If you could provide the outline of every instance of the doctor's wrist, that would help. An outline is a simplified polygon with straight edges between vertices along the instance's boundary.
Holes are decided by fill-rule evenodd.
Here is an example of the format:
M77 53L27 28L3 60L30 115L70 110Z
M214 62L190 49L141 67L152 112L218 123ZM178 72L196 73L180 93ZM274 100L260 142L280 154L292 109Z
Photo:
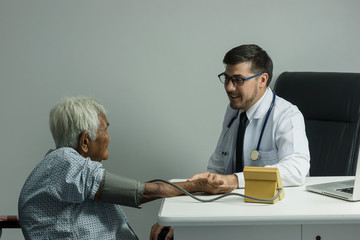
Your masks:
M238 178L236 174L231 174L229 175L225 175L227 179L227 184L232 185L239 187L238 180Z

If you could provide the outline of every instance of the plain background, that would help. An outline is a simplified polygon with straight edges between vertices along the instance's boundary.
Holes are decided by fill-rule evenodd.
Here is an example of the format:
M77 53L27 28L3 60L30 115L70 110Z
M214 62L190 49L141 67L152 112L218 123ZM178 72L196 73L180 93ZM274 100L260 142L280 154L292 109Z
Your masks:
M152 179L187 178L206 169L208 159L215 147L228 101L217 75L224 70L222 60L225 53L232 48L241 44L254 43L264 48L274 61L274 81L282 71L315 71L360 72L360 32L358 26L360 22L360 2L355 0L283 1L230 0L226 1L202 0L154 0L150 1L118 0L95 1L91 0L0 0L0 152L1 156L0 177L0 215L17 215L17 201L22 185L33 168L54 145L48 126L49 109L65 96L85 95L98 98L108 110L109 132L112 139L109 147L110 159L104 163L105 168L112 172L144 181ZM141 210L124 208L131 224L140 239L148 239L151 226L156 222L161 199L144 205ZM20 230L4 230L2 239L22 239Z

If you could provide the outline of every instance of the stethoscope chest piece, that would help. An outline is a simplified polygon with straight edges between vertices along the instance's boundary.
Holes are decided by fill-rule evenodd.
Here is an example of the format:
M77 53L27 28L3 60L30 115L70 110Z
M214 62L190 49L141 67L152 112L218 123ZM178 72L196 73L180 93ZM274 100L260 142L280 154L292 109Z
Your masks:
M257 150L253 150L250 155L251 160L255 161L256 160L260 159L260 157L261 157L259 152Z

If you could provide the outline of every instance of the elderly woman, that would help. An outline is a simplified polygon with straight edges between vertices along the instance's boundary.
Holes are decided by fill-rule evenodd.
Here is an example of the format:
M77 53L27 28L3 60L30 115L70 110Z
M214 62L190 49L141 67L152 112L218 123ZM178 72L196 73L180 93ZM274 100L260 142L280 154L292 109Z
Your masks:
M138 239L129 225L125 215L119 205L141 208L142 203L165 197L181 195L180 191L169 185L162 183L146 183L112 174L105 170L101 162L109 157L108 147L110 140L107 130L109 125L104 107L95 99L83 97L65 99L50 110L50 127L56 146L56 150L50 150L30 174L22 189L19 200L19 214L21 228L26 239ZM224 186L222 181L215 181L203 179L192 182L180 182L175 184L190 192L197 192L201 191L212 194L228 192L234 189L234 186Z

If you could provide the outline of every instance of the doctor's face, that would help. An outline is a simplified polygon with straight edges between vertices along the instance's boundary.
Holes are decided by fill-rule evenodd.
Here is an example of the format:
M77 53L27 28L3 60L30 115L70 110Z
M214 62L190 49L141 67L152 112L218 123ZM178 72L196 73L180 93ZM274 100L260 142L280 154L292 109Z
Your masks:
M246 111L260 99L266 89L266 80L264 86L263 79L263 74L257 77L246 80L242 86L236 86L230 81L224 84L225 90L228 96L230 102L230 106L234 109L241 109L244 111ZM226 65L225 73L230 77L239 76L245 79L254 75L258 73L250 73L251 62L243 62L238 64L230 65Z

